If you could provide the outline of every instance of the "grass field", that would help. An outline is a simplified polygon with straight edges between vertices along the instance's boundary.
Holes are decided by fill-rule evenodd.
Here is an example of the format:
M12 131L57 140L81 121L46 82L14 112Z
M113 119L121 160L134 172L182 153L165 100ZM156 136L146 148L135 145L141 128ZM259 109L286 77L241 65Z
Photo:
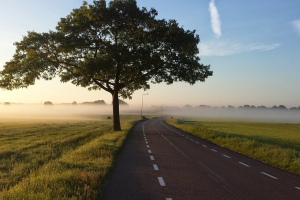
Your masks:
M300 124L288 124L268 123L264 123L223 120L214 120L191 118L181 118L177 119L168 119L166 122L182 130L190 133L198 137L212 142L219 145L233 150L270 164L286 170L300 175Z
M45 119L41 120L25 119L0 119L0 199L66 199L95 199L101 195L101 191L106 177L115 159L117 153L132 126L139 118L138 116L121 116L122 132L112 132L112 120L108 120L103 116L94 116L89 120L57 120Z

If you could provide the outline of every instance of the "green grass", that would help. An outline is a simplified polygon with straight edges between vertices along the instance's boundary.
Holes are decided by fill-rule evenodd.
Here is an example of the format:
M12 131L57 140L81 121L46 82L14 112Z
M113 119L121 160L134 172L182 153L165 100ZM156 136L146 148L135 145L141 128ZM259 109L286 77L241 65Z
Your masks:
M139 120L139 116L121 116L121 123L123 131L117 132L112 131L112 120L106 120L105 117L98 116L98 120L93 119L89 120L15 120L1 119L0 126L0 199L95 199L101 195L102 190L105 179L114 162L116 155L133 124Z
M286 170L300 175L300 124L284 124L260 123L236 121L213 120L201 119L186 119L182 118L180 119L168 119L166 122L182 130L190 133L198 137L235 151L262 161Z

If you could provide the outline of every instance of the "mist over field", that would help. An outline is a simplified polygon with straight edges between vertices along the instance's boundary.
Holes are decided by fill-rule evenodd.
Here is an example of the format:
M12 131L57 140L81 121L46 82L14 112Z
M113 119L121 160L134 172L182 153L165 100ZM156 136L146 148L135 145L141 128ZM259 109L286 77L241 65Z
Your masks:
M236 120L259 122L286 123L300 123L300 108L295 108L290 109L286 108L265 108L237 107L239 108L231 107L218 107L200 106L196 107L188 106L181 107L169 106L143 106L143 116L151 115L162 116L173 116L196 117L211 119ZM44 119L92 119L90 118L98 119L97 116L102 115L107 115L107 117L112 117L112 106L107 104L105 105L94 105L76 104L78 105L66 104L43 105L41 104L15 104L5 105L4 103L0 103L0 118L21 118ZM141 115L141 106L120 105L120 114Z
M22 104L14 104L8 105L0 104L0 118L26 118L49 119L79 119L90 118L94 115L103 115L112 116L112 106L87 105L59 105L61 104L55 105L38 105L34 104L30 105ZM121 113L127 112L128 108L120 106Z
M165 112L169 115L176 115L190 117L213 118L228 120L238 120L258 122L283 123L300 123L300 109L274 108L250 108L241 107L237 108L231 107L224 107L220 108L210 107L184 107L179 109L171 108Z

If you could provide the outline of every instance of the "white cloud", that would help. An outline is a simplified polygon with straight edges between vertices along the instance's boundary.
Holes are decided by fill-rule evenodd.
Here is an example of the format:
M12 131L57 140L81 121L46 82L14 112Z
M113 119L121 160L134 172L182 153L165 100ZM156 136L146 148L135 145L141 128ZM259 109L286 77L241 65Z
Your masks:
M221 31L221 23L218 12L217 7L216 8L214 0L211 0L209 4L209 9L211 17L211 26L217 38L220 38L222 34Z
M300 19L296 19L298 20L295 20L291 22L299 36L300 36Z
M205 42L200 42L199 47L199 55L202 56L225 56L232 55L244 52L257 51L269 51L278 48L281 44L276 43L272 44L243 44L238 42L232 43L228 41L224 41L215 40L211 41Z

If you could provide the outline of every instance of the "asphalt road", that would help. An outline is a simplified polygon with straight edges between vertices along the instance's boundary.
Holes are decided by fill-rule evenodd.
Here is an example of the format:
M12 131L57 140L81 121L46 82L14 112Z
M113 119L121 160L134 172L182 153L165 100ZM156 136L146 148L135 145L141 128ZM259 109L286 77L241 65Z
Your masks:
M144 199L163 200L185 200L202 199L206 200L213 199L238 199L287 200L300 199L300 176L285 171L227 149L223 148L211 143L193 136L168 125L161 119L154 119L137 124L130 133L122 151L120 154L114 170L105 188L102 199L107 200L140 200Z

